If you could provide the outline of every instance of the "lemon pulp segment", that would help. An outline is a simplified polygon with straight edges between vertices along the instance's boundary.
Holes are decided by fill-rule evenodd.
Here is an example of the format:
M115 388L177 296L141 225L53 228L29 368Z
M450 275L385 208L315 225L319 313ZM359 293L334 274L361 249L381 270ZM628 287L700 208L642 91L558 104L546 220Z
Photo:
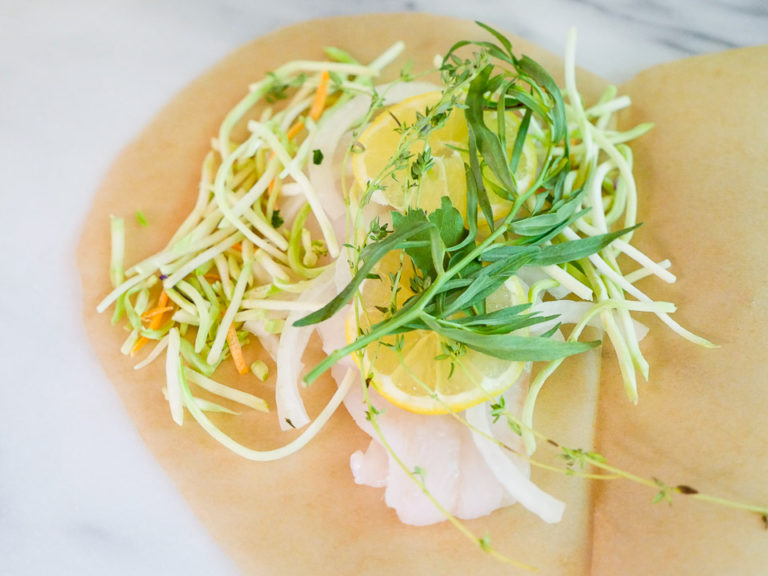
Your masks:
M424 414L439 414L459 411L497 397L518 379L524 367L524 362L511 361L489 356L447 340L435 332L428 330L415 330L396 336L388 336L365 347L360 362L364 374L372 376L372 386L391 403L409 411ZM413 293L409 286L414 270L408 256L397 250L386 255L379 264L376 271L380 279L365 280L360 291L360 312L357 318L351 317L347 324L347 338L350 342L357 336L358 328L365 330L386 317L386 310L393 303L400 308ZM515 305L527 301L524 291L517 278L513 277L486 299L487 310L491 311ZM395 291L390 273L394 273L401 269L397 292Z

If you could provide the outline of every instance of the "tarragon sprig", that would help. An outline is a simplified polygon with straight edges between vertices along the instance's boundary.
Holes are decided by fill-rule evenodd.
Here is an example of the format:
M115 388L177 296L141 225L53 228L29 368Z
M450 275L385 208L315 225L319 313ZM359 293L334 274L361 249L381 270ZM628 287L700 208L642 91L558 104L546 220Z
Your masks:
M363 281L369 278L379 260L395 249L408 255L424 288L353 342L329 355L304 378L308 384L341 358L387 336L413 329L430 329L474 349L494 356L527 360L556 359L594 347L598 342L558 342L550 338L552 331L538 338L511 334L520 319L508 313L491 318L497 325L492 334L476 323L445 324L452 317L470 317L485 314L484 300L524 265L549 265L575 261L595 253L628 231L624 230L567 242L551 243L562 229L582 214L576 202L561 197L562 183L568 169L568 133L562 96L552 78L537 64L525 57L517 59L506 44L491 49L487 43L479 43L487 52L470 60L461 60L455 52L465 44L460 42L449 51L441 66L451 100L455 102L457 85L466 88L464 107L469 128L466 221L446 197L440 208L429 214L417 208L402 213L392 212L393 233L366 245L359 253L355 275L347 287L326 306L296 322L297 326L311 325L331 317L350 301ZM519 155L531 119L534 115L547 132L543 167L527 190L518 190L504 138L486 126L482 111L488 108L506 109L517 108L524 114L511 153L513 163ZM433 126L428 113L404 129L400 147L377 181L390 176L408 158L411 142ZM514 202L499 224L494 221L482 173L485 166L504 187L506 197ZM490 235L478 239L478 212L482 213L490 227ZM490 62L489 55L501 61L503 66ZM531 323L544 320L529 316L525 321ZM503 317L507 322L506 329L497 322Z

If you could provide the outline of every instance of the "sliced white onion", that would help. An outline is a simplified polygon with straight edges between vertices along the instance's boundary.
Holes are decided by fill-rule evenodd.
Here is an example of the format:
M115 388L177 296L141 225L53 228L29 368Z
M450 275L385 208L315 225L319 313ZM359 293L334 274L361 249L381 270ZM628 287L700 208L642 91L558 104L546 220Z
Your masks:
M513 498L527 509L541 517L545 522L556 523L560 521L565 508L565 504L544 492L533 483L508 456L504 449L490 439L493 435L491 428L487 404L480 404L465 411L467 422L477 430L473 435L474 442L487 464L494 474L496 478Z
M304 366L302 359L312 333L317 326L295 327L294 322L305 316L306 312L293 311L288 316L277 347L276 403L281 429L301 428L310 422L299 391L299 384ZM296 302L329 302L336 294L333 268L329 268L319 276L313 280L311 285L300 295Z

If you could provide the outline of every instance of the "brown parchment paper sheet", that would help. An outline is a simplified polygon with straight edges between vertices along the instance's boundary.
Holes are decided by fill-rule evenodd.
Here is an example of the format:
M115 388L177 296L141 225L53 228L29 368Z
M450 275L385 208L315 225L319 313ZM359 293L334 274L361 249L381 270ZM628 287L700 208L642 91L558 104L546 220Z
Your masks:
M702 349L680 339L659 322L650 322L653 333L642 345L652 366L648 385L641 385L639 406L631 406L624 400L615 363L605 354L597 431L600 449L617 464L646 477L654 476L670 484L687 484L699 490L755 504L768 505L768 432L765 426L768 403L766 332L768 325L768 227L768 46L692 58L644 71L621 88L634 102L623 122L627 126L651 119L656 127L634 145L641 214L645 227L637 232L637 243L657 259L670 257L679 280L673 287L650 281L639 285L657 299L677 302L676 320L720 345L716 350ZM597 484L595 510L594 575L759 576L768 574L768 534L759 516L677 497L672 505L649 503L654 491L627 483Z
M369 442L342 409L308 447L285 461L255 464L236 457L207 436L188 416L182 429L173 424L161 392L164 378L162 361L138 372L131 368L137 362L118 353L126 332L109 324L109 313L95 314L96 303L109 291L109 214L126 217L128 265L161 248L194 204L202 160L224 115L244 94L249 84L288 59L323 57L322 47L335 44L367 62L397 40L405 40L415 69L426 68L457 39L486 37L472 22L436 16L407 14L346 17L309 22L283 29L243 46L181 92L120 155L105 177L86 222L78 253L83 289L85 323L95 351L147 445L208 530L246 574L516 574L480 552L446 523L424 528L404 527L383 503L383 491L354 485L348 464L349 455ZM627 525L641 526L658 515L657 523L680 522L676 537L704 514L710 528L693 528L709 535L723 513L700 506L692 517L686 507L676 504L673 512L648 505L649 495L641 491L628 503L618 484L600 492L595 516L598 558L591 559L591 487L586 481L533 471L537 484L569 503L563 523L551 526L516 506L467 524L479 535L489 532L495 545L505 553L536 566L543 575L579 575L589 573L591 563L600 574L625 574L622 559L633 558L632 543L637 536ZM690 397L661 395L667 388L682 387L679 377L668 373L667 363L656 360L672 347L691 357L686 369L705 372L719 365L701 353L667 337L648 351L657 381L641 394L641 410L655 405L645 396L658 393L658 404L685 411L663 425L666 438L676 423L688 434L688 446L697 436L719 472L729 472L714 488L735 489L756 470L733 470L727 458L718 458L725 444L728 456L745 441L734 427L730 433L705 423L734 397L730 378L728 391L709 386L711 405L697 390L696 413L690 407ZM601 355L593 354L568 361L567 368L545 388L536 422L541 430L575 447L592 445ZM623 398L614 377L604 377L608 395L600 410L610 416L601 427L601 446L635 463L635 447L656 434L657 419L638 426L637 437L629 446L607 440L622 423L641 422ZM667 204L644 240L684 265L682 276L693 275L688 252L697 232L680 232L677 218L689 210L679 197L678 216ZM219 425L248 446L265 449L286 443L292 435L279 432L275 413L216 420ZM700 265L711 272L702 275L714 299L720 286L733 295L758 278L743 262L709 269L708 259ZM711 307L680 285L672 293L698 328L719 333L720 322L706 320ZM561 60L520 39L513 39L516 50L538 59L561 81ZM225 365L216 376L271 400L271 382L242 381ZM336 387L327 378L310 388L307 401L311 416L317 413ZM593 101L608 83L582 71L578 81L586 102ZM648 472L653 474L686 468L702 456L698 445L692 461L682 452L669 450L673 461ZM757 422L757 407L750 403L758 381L756 372L742 398L752 412L743 422ZM742 467L756 466L749 455L764 446L757 433L739 461ZM132 216L140 208L151 224L141 229ZM753 335L759 330L754 313L742 313ZM738 408L733 406L722 426L735 424ZM743 496L765 497L756 482ZM305 360L309 366L320 355L316 345ZM641 155L654 152L647 147L637 151L639 165L646 166ZM733 526L753 525L734 514ZM737 187L754 202L754 188ZM732 377L734 361L720 371ZM685 124L677 123L672 133L685 132ZM711 239L712 231L705 226L698 232ZM716 163L729 162L722 153L715 155ZM718 204L712 212L729 219ZM644 542L651 547L656 533L650 533ZM746 286L729 284L740 275ZM664 544L673 549L674 538L666 538Z

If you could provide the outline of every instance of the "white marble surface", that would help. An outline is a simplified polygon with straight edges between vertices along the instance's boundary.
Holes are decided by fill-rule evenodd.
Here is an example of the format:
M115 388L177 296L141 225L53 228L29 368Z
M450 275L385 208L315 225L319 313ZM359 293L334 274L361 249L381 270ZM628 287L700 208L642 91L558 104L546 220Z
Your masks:
M0 573L10 576L33 575L236 574L236 569L205 532L146 450L90 351L80 322L79 285L74 262L74 246L90 197L113 157L173 93L240 43L282 25L313 17L376 11L429 11L483 20L560 52L568 28L575 25L580 31L579 64L618 82L651 65L688 55L768 42L768 4L763 0L653 1L565 0L479 0L472 2L425 0L319 0L282 0L275 2L236 0L95 1L0 0L0 163L2 170L0 221L0 555Z

